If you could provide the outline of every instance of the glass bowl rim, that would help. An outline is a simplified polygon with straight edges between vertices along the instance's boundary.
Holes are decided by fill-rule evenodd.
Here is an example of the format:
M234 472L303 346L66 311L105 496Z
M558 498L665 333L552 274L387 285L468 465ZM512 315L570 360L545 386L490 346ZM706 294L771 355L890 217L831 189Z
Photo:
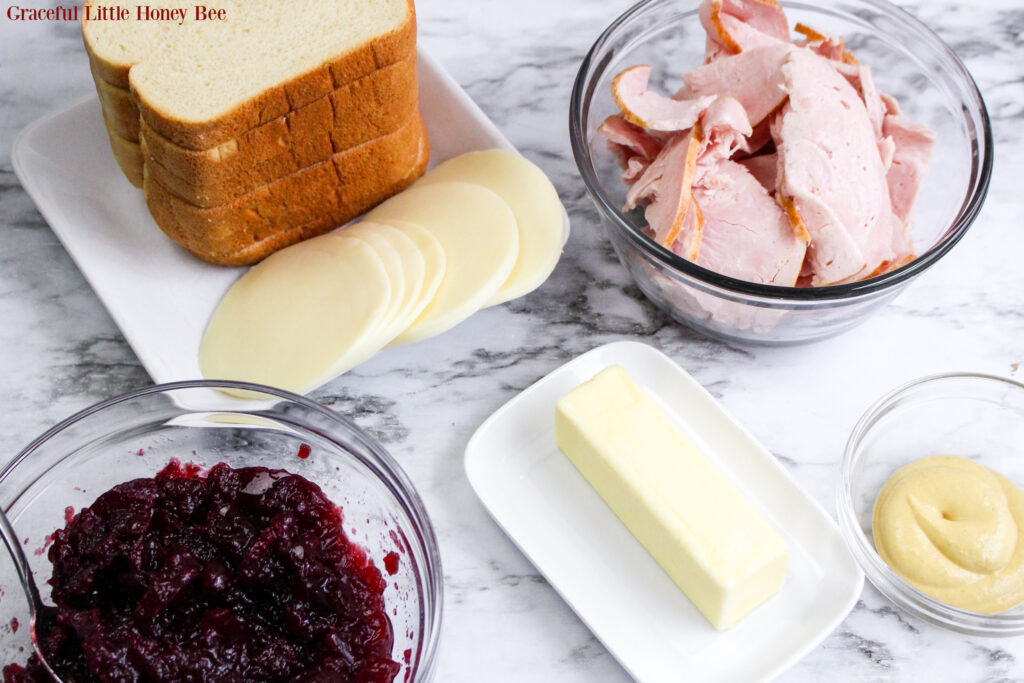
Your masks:
M790 287L749 282L720 274L689 261L636 230L624 220L621 212L604 193L597 178L583 126L583 109L588 74L607 41L650 5L668 3L676 0L640 0L618 17L600 34L583 59L573 86L569 109L570 142L577 167L588 193L599 209L618 232L623 233L637 248L673 271L730 293L789 302L833 301L850 299L887 290L922 273L952 249L962 238L976 219L988 194L994 162L992 130L987 108L977 84L959 57L933 30L908 12L884 0L857 0L912 24L948 61L947 66L964 79L975 102L981 124L982 140L977 180L972 191L945 232L945 237L923 254L893 271L857 282L819 287ZM973 156L979 156L979 144L973 141Z
M841 475L836 498L836 511L841 531L848 548L869 580L888 600L917 617L952 630L970 635L1006 637L1024 635L1024 613L1009 615L1005 613L985 614L951 606L924 593L911 585L892 570L880 557L872 541L867 538L857 519L852 496L853 468L859 458L857 452L866 433L892 406L909 393L923 386L940 384L953 380L975 380L1000 385L1024 392L1024 382L993 374L967 371L954 371L928 375L902 384L886 393L872 404L858 420L846 444L841 465Z
M60 421L35 438L0 469L0 486L18 466L45 443L68 428L83 420L114 406L147 396L191 389L229 389L260 393L299 405L348 430L354 439L379 460L372 464L393 480L389 490L402 494L394 498L412 522L422 543L426 564L422 573L426 589L432 593L432 605L424 605L424 615L431 619L430 631L425 634L422 645L423 656L415 673L417 682L431 680L436 668L443 617L444 585L440 551L435 531L424 504L411 480L400 465L378 440L345 416L307 397L266 385L230 380L188 380L151 385L109 398L87 407ZM238 410L232 407L215 408L218 413L248 413L240 402ZM327 434L319 434L333 442L333 438ZM379 479L381 473L374 471L374 475Z

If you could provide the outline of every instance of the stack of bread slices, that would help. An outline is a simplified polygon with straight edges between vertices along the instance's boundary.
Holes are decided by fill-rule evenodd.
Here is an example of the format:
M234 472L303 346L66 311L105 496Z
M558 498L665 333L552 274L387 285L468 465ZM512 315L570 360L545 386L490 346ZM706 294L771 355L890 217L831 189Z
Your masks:
M83 34L113 153L129 181L142 188L151 214L166 235L204 260L225 265L250 265L279 249L341 225L411 184L425 170L430 152L418 106L415 15L412 0L211 0L205 7L223 11L223 19L198 19L194 3L176 0L160 6L184 11L182 22L139 18L136 4L121 3L131 15L126 20L83 19ZM85 5L113 6L109 0L88 0Z

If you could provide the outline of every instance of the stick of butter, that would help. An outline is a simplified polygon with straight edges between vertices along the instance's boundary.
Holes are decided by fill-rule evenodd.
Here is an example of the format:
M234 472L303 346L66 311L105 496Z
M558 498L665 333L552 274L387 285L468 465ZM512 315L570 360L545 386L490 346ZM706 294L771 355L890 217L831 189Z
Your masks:
M728 629L782 588L789 550L778 534L681 432L651 398L642 391L621 367L611 366L563 397L556 405L555 442L642 545L717 630Z

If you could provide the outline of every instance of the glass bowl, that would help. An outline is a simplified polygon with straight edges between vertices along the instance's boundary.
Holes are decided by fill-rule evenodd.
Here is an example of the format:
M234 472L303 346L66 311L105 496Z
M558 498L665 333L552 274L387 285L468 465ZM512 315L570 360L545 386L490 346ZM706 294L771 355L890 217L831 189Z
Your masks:
M889 477L901 466L923 457L946 454L967 457L1006 476L1019 486L1024 486L1024 383L984 374L954 373L925 377L894 390L874 404L860 420L849 439L844 456L837 505L838 521L847 545L869 579L878 590L898 606L921 619L961 633L985 636L1011 636L1024 634L1024 604L995 615L977 613L947 605L913 588L888 567L877 553L872 537L872 515L876 497Z
M651 88L671 94L682 85L681 74L702 64L705 40L698 16L698 0L643 0L613 22L597 40L580 67L570 103L570 135L575 160L588 191L596 205L616 253L644 294L678 321L712 337L741 342L780 345L814 341L845 332L895 297L905 286L949 251L974 221L986 195L992 167L992 136L985 106L974 81L954 53L932 31L904 11L882 0L823 0L814 3L782 2L792 27L797 21L843 38L862 63L871 66L877 88L896 97L907 115L936 131L937 142L916 211L912 232L918 259L892 272L861 282L817 288L784 287L746 282L709 271L658 245L639 229L645 225L642 210L622 212L627 187L619 178L620 168L597 128L606 117L619 111L611 96L611 81L622 69L639 64L652 65Z
M434 672L442 615L443 577L436 538L423 505L406 474L377 441L347 419L306 398L267 387L235 382L198 381L159 385L105 401L64 420L31 443L0 472L0 501L23 542L44 601L48 601L51 566L46 556L47 536L65 525L65 508L80 510L116 484L140 477L152 477L173 458L207 467L223 461L234 467L257 466L287 470L313 481L343 510L346 535L364 548L387 581L384 599L394 632L393 658L404 666L396 681L428 681ZM0 664L24 663L31 651L27 602L10 561L0 563ZM393 551L399 553L398 571L392 576L384 569L384 556ZM222 390L242 391L259 400L242 400L225 395ZM298 457L302 443L311 446L307 457Z

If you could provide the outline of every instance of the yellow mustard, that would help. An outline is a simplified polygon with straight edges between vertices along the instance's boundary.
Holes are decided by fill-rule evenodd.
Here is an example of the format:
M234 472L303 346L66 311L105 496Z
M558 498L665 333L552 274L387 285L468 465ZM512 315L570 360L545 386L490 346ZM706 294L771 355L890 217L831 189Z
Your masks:
M963 457L944 455L919 459L899 469L883 487L876 501L873 517L874 540L881 558L900 576L919 590L949 605L980 613L996 614L1024 602L1024 491L1000 474Z

